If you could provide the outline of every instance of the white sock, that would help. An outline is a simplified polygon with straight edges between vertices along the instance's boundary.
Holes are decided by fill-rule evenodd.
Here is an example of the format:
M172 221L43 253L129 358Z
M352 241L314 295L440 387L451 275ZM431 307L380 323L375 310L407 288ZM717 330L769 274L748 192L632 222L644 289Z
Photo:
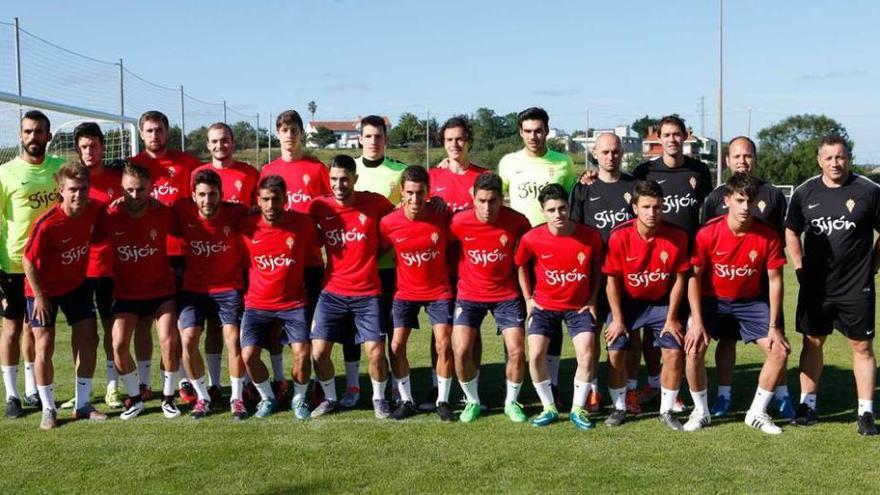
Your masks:
M659 413L664 413L671 412L675 404L678 393L678 389L668 389L661 387L661 401L660 406Z
M629 379L627 380L626 389L629 390L636 390L638 386L638 380L636 379Z
M539 397L544 409L555 408L555 403L553 397L551 386L552 381L549 379L539 382L533 382L533 385ZM506 400L504 404L508 404ZM507 384L510 384L509 380Z
M789 391L787 385L778 385L775 389L774 397L778 400L783 400L789 397Z
M591 392L596 392L597 394L599 390L598 385L598 378L594 378L589 381L591 388Z
M575 378L573 382L574 384L572 407L585 407L588 396L593 386L591 382L583 382Z
M75 400L75 410L82 408L89 404L92 386L92 378L88 378L76 377Z
M2 372L6 394L6 398L13 398L20 399L17 386L19 367L16 365L13 366L2 366Z
M256 387L261 397L261 400L276 399L273 390L272 392L271 383L268 379L263 382L259 383L255 383L255 387Z
M206 362L208 373L208 384L212 387L216 386L221 387L221 372L222 354L206 354Z
M815 411L817 411L817 397L815 393L801 393L801 397L800 402L808 406Z
M286 380L286 376L284 368L283 359L283 354L276 355L270 355L270 357L273 375L273 380L278 381L282 381Z
M163 396L173 396L175 393L175 379L178 372L172 372L167 370L162 372L163 378Z
M506 389L505 406L509 404L514 403L518 401L518 396L520 392L522 386L522 382L518 383L511 382L510 380L507 380L506 383L507 384Z
M858 399L858 417L867 412L873 414L873 399Z
M231 394L230 401L237 400L242 400L243 388L243 378L238 378L230 376L231 390Z
M708 400L708 394L706 389L697 391L691 390L690 391L691 396L694 403L694 412L702 415L706 415L709 413Z
M558 386L558 380L560 364L560 356L556 356L546 355L546 363L551 382L553 386Z
M33 362L29 362L25 361L24 365L25 377L25 395L28 396L38 393L37 385L35 375L35 365Z
M126 393L129 397L137 397L139 394L139 383L138 374L135 370L127 374L120 375L120 379L122 382L125 389Z
M54 395L54 388L53 384L42 386L38 386L36 387L43 406L43 410L56 410Z
M105 362L107 381L107 389L116 389L118 385L118 374L115 367L115 364L113 360L106 360Z
M413 402L411 387L410 375L406 375L406 376L396 379L398 388L399 395L401 400L405 402Z
M438 394L436 404L443 402L448 403L451 387L452 382L452 378L446 378L437 376L437 380Z
M773 392L765 390L760 387L756 387L756 392L748 412L759 414L765 413L768 405L773 396Z
M138 379L140 384L145 384L149 388L151 388L152 379L151 374L151 360L146 360L144 361L137 361L137 373Z
M337 402L337 396L335 384L335 377L331 377L331 378L325 381L319 381L321 387L324 393L325 399L333 402Z
M372 387L372 400L381 400L385 399L386 394L385 394L388 381L387 379L383 381L376 381L371 379Z
M625 399L626 395L627 387L623 387L616 389L609 389L610 394L614 409L624 411L626 411L626 404Z
M346 361L344 364L345 369L346 383L346 388L359 388L359 369L360 361Z
M653 376L648 376L648 380L647 381L648 385L652 387L653 388L661 388L660 375L655 375Z
M717 390L717 394L718 396L723 397L730 401L731 398L731 388L733 388L729 385L718 385Z
M477 379L475 378L468 382L459 382L468 403L480 404L480 400L478 392L478 386Z
M210 401L210 397L207 390L207 384L206 386L205 375L194 379L191 382L199 400Z
M303 401L305 400L305 398L308 386L308 381L304 384L297 383L295 380L293 382L294 394L292 398L292 402Z

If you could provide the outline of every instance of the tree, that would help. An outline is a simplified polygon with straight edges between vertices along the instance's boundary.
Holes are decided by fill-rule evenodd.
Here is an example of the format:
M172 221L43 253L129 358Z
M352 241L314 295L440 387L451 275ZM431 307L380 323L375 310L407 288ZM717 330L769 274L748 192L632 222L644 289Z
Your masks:
M323 148L337 142L337 136L328 128L324 126L319 126L314 133L310 136L310 140L314 143L320 148Z
M417 116L408 112L401 115L397 125L392 128L389 133L389 144L394 147L402 147L408 144L424 141L424 126Z
M833 119L823 115L804 114L791 116L781 122L761 130L758 134L758 172L761 177L774 183L796 185L819 173L817 161L818 144L822 137L830 135L838 135L847 140L852 148L852 143L844 126Z
M317 105L315 101L311 100L307 105L307 108L311 116L311 120L314 121L314 117L317 109Z
M239 121L232 124L231 127L234 133L235 143L234 150L251 149L256 147L256 131L254 127L250 122L244 121Z
M655 127L659 121L659 119L652 118L647 115L634 121L631 125L631 129L639 135L643 139L647 136L649 127Z
M207 127L202 126L187 133L186 138L186 152L204 159L209 154L206 146L207 140Z

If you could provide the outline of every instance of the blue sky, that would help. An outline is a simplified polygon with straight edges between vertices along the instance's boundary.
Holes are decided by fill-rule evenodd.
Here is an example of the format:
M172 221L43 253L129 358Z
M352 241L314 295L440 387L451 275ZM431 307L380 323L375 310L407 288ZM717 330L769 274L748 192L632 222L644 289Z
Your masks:
M22 2L4 6L1 21L10 22L17 15L26 30L77 52L112 62L123 56L126 68L158 84L173 87L183 84L189 94L209 102L223 101L242 112L266 114L291 107L305 113L308 100L318 102L317 119L347 119L366 113L384 113L395 119L406 110L421 115L428 109L439 119L487 106L502 114L538 104L550 112L552 126L570 130L585 127L587 107L592 128L628 124L641 115L678 112L700 132L699 98L705 96L706 134L717 136L718 6L716 1L680 0L612 2L576 1L537 2L452 0L428 2L343 0L279 2L258 1L156 2ZM793 113L825 113L844 124L855 142L858 161L880 163L880 142L873 126L880 118L880 97L875 60L880 50L876 24L880 17L880 3L868 1L725 1L725 137L747 133L748 106L752 106L752 133ZM83 99L105 97L106 90L92 88ZM0 73L9 64L0 60Z

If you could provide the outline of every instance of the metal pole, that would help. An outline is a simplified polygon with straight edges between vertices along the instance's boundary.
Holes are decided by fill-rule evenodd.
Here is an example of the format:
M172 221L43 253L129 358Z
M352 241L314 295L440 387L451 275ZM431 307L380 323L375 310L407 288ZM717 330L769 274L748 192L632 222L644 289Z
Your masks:
M426 129L425 133L426 145L426 151L425 166L426 170L429 166L430 142L430 113L429 108L426 107L426 123L425 121Z
M224 123L228 123L227 120L227 107L226 100L223 100L223 121Z
M717 185L721 185L722 179L722 159L723 137L723 0L719 0L719 71L718 94L718 140L716 165Z
M589 161L589 146L588 144L590 136L590 112L589 108L586 108L586 118L585 139L584 143L585 151L585 167L589 167L590 162Z
M271 142L272 138L271 131L272 115L269 111L268 120L268 124L271 127L267 130L268 142L268 146L267 153L268 151L267 163L272 161L271 155L272 151L272 146Z
M19 97L23 96L22 90L21 71L20 41L19 24L19 20L16 16L14 19L14 47L15 53L16 75L17 93ZM19 118L20 123L23 114L22 109L20 104L18 108ZM21 143L19 139L19 155L22 152Z
M185 137L186 133L185 120L184 93L184 88L182 84L180 87L180 102L181 124L181 151L185 151Z
M752 113L752 109L749 105L748 110L748 116L747 135L750 139L751 137L751 127Z
M256 115L256 157L254 165L258 165L260 161L260 143L259 120L259 112Z
M119 69L118 73L119 83L119 98L120 115L125 115L124 94L124 70L123 59L120 57L118 65ZM124 149L125 138L124 133L125 129L125 125L121 123L120 126L120 149ZM129 150L129 155L133 157L133 150Z

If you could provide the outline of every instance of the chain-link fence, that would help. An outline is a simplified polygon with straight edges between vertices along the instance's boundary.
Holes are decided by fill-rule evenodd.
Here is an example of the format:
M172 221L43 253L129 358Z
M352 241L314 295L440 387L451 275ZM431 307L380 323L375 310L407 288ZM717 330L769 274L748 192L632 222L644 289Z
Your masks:
M204 128L214 122L226 122L235 130L236 158L258 166L260 144L259 115L241 112L228 107L225 100L213 102L194 97L180 85L173 86L156 83L125 67L123 59L112 61L100 60L71 50L27 31L16 20L12 22L0 22L0 164L18 155L18 132L20 115L32 107L42 110L50 117L53 133L60 138L49 147L51 152L61 154L72 152L66 135L76 123L86 120L98 121L106 131L116 129L120 138L107 147L107 159L123 158L136 151L131 145L137 141L121 138L132 132L131 121L147 110L158 110L166 114L170 123L168 147L188 151L206 160L209 156L204 141Z

